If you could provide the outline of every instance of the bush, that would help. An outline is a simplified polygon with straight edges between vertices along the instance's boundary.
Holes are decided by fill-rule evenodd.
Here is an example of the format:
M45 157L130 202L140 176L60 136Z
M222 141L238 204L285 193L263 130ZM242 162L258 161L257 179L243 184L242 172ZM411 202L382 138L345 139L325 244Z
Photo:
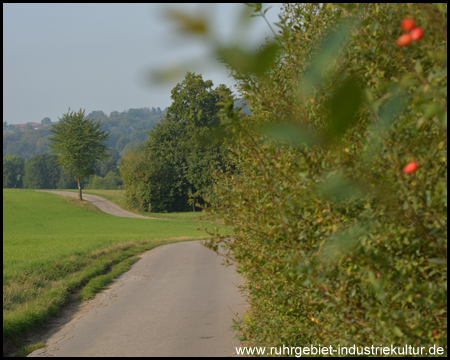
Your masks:
M109 171L106 176L102 178L101 176L95 175L91 178L89 182L85 187L87 189L96 189L113 190L120 189L121 185L121 180L119 176L119 175L112 171Z
M234 134L229 162L233 172L219 171L216 175L218 200L215 213L233 227L235 240L229 247L240 271L246 276L252 311L241 325L242 339L259 346L353 345L446 346L447 340L447 71L447 5L417 4L339 4L324 6L316 4L286 4L280 22L281 34L277 36L280 49L275 61L262 75L230 66L242 94L252 111L250 116L241 116L227 105L226 115L230 131ZM396 40L403 32L400 21L410 16L426 31L423 39L406 47L397 47ZM420 165L415 173L405 174L403 169L412 160ZM260 5L254 5L256 14L262 14Z

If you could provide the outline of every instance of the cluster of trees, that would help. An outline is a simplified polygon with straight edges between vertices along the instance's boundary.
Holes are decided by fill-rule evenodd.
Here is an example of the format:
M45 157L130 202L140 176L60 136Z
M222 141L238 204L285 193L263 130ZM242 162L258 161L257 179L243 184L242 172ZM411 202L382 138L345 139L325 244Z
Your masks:
M246 287L252 310L241 324L242 338L252 346L304 345L361 346L384 344L447 347L447 4L361 4L284 4L274 43L270 41L255 54L237 46L225 48L218 44L216 51L228 65L253 114L245 117L226 106L228 129L234 134L230 141L229 171L217 171L216 176L214 212L233 228L230 234L215 234L218 239L233 235L236 240L229 244L230 254L247 280ZM395 41L405 32L401 26L403 18L411 18L426 31L422 39L400 48ZM265 16L261 4L249 4L256 15ZM195 28L214 29L206 20ZM180 21L203 21L183 15Z
M199 206L204 205L211 196L212 172L223 167L223 160L226 149L225 141L226 133L220 123L219 112L219 103L231 93L224 84L214 89L212 81L204 81L200 75L188 73L185 79L172 90L173 103L162 120L149 132L143 130L145 134L120 162L120 176L118 168L119 152L111 147L106 151L110 140L123 114L111 113L112 121L108 120L103 112L97 110L85 116L84 111L67 113L47 131L52 135L48 139L52 153L46 153L33 156L25 163L24 159L17 155L4 157L4 187L48 189L53 188L79 188L81 197L81 188L90 188L117 189L123 184L131 206L141 210L162 212L195 210ZM162 112L145 109L131 109L128 113L135 117L145 118Z
M65 113L58 123L53 125L48 131L52 136L48 137L49 145L53 152L33 156L25 163L24 159L17 155L4 157L4 187L48 189L53 188L78 188L81 192L81 188L92 188L115 189L123 185L131 206L141 210L162 212L195 210L198 206L203 205L211 195L212 171L222 167L226 146L223 140L226 135L220 123L218 103L230 95L230 90L222 84L214 90L212 80L204 81L200 75L188 73L184 81L171 90L173 103L162 120L149 132L142 129L134 129L132 134L139 130L145 134L135 141L121 161L120 174L118 168L119 152L111 147L106 150L118 128L123 129L127 124L123 119L124 114L112 113L109 118L102 111L96 111L85 116L84 111ZM150 116L160 116L162 110L158 109L131 109L126 113L134 118L146 119Z
M201 75L187 73L185 79L172 90L171 97L173 101L166 114L158 124L148 133L150 137L141 148L131 152L120 160L120 171L127 196L131 206L145 211L164 212L195 210L196 204L203 205L211 195L212 171L223 167L223 158L226 151L226 146L224 141L226 134L220 122L218 103L231 93L224 84L214 89L211 79L204 81Z
M17 155L9 155L3 158L3 188L53 189L76 189L78 185L77 180L59 165L57 161L57 155L50 153L46 153L31 157L28 161ZM91 176L84 178L81 183L82 188L93 189L121 189L122 183L118 168L119 155L109 148L109 153L107 158L94 164L95 173Z
M108 116L102 111L94 111L88 114L87 117L101 122L103 129L109 132L110 136L106 143L107 146L115 150L122 156L148 138L147 132L156 124L168 109L161 110L158 106L158 108L148 108L132 109L122 112L114 111ZM3 145L3 157L10 155L17 155L27 160L33 156L46 153L50 151L47 140L50 135L49 128L47 125L51 125L51 119L47 118L42 119L41 124L47 126L36 129L26 129L21 130L4 122Z
M86 185L90 188L117 189L121 182L119 177L117 168L118 154L114 149L108 149L106 142L110 136L102 127L101 122L85 117L85 111L73 112L64 113L59 123L53 125L48 131L53 135L49 137L49 146L53 153L46 153L33 156L25 163L24 159L17 155L8 155L3 158L3 188L28 188L35 189L72 188L78 187L81 200L81 189Z

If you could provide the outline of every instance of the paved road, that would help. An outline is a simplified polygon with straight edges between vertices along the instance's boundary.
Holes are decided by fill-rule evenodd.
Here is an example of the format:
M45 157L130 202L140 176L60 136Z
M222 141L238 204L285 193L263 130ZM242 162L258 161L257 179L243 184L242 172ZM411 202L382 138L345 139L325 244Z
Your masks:
M150 217L143 216L136 214L132 213L122 208L110 201L100 196L87 194L82 195L83 200L85 200L91 203L97 207L104 212L113 215L121 217L142 218L149 219L153 219ZM78 197L78 193L71 192L65 191L58 191L42 190L40 191L75 197Z
M107 356L231 356L235 353L235 347L240 345L232 329L233 319L241 318L247 307L245 299L236 287L244 281L237 273L234 267L226 267L222 265L222 258L202 245L201 241L191 241L161 246L140 255L141 259L134 264L130 270L122 275L106 290L100 293L92 300L83 303L77 313L51 337L45 340L47 347L32 352L29 357L68 356L86 357ZM104 211L119 216L142 217L128 212L98 196L88 194L82 196ZM65 195L78 196L74 193L54 191Z
M235 347L241 344L234 338L236 334L231 328L236 312L240 318L245 313L246 303L244 298L238 290L237 285L242 283L242 279L235 271L233 267L222 266L222 258L202 245L200 241L194 241L166 245L148 251L133 265L131 270L119 277L110 288L98 294L95 299L88 301L72 320L46 341L47 347L35 351L29 355L34 357L61 356L78 356L82 357L111 356L232 356L235 352Z

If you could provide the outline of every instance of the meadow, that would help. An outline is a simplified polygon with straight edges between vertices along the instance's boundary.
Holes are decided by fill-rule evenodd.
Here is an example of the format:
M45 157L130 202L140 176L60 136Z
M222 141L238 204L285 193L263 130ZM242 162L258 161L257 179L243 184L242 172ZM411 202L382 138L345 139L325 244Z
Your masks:
M52 315L56 314L71 293L80 293L80 298L87 299L91 298L121 273L125 271L139 258L133 256L160 245L180 241L204 239L208 236L202 228L212 223L186 220L160 220L124 218L116 217L100 212L89 203L52 194L27 190L3 189L3 334L4 342L16 341L22 333L37 327Z

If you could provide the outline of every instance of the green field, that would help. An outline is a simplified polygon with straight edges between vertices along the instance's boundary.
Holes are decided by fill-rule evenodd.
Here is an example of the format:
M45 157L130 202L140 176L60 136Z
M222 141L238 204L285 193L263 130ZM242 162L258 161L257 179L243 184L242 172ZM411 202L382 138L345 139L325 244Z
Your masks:
M89 298L122 272L127 270L136 259L131 257L159 245L176 241L207 238L205 231L199 229L212 224L207 222L191 221L137 219L116 217L100 212L89 203L73 199L64 199L57 195L29 190L3 189L3 330L4 342L18 338L23 332L34 328L56 312L65 302L69 294L81 290L81 298Z

